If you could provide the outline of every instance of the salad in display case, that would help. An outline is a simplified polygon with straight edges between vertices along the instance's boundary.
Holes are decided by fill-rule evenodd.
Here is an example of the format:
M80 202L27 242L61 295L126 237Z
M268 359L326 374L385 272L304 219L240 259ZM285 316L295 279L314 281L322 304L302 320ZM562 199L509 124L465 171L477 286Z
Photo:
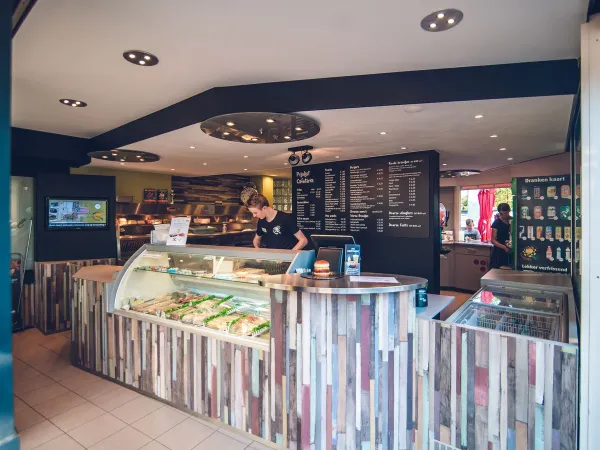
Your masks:
M139 318L188 331L214 336L224 340L250 345L260 343L268 344L270 328L270 303L269 290L257 284L262 276L294 273L310 267L314 260L314 251L297 251L208 246L186 246L146 245L136 252L123 269L112 292L112 300L109 304L109 312Z

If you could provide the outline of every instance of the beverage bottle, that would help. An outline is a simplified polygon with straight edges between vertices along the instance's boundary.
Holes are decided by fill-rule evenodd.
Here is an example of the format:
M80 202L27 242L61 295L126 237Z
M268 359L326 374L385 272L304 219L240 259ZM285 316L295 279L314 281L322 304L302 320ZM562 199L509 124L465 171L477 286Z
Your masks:
M571 252L570 247L567 247L565 251L565 257L567 261L570 261L571 259Z
M552 257L552 251L551 246L548 246L546 252L546 257L549 261Z
M562 253L562 249L559 247L558 246L556 253L558 261L559 260L561 259Z

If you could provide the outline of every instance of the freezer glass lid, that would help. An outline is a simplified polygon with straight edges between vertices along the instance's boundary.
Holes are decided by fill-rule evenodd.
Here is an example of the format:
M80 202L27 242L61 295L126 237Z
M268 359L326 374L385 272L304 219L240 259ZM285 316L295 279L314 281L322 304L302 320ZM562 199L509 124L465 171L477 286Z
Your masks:
M559 294L537 293L530 291L510 291L494 288L486 287L478 292L471 298L472 302L484 305L537 311L556 314L560 313L563 296Z

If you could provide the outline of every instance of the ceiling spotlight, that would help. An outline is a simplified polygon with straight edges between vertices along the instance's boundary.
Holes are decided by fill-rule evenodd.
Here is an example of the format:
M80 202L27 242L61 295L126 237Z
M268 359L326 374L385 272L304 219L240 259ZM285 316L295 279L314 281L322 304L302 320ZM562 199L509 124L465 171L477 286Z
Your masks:
M207 166L207 163L205 162L204 161L203 166Z
M498 135L494 135L496 134L492 135L491 134L490 138L498 138Z
M248 158L248 155L245 155L242 157L247 158Z
M507 158L508 161L511 161L515 158L512 157Z
M105 155L101 157L104 159L108 159L108 156Z
M302 155L301 159L304 164L307 164L311 162L313 157L312 158L312 154L307 151L309 150L306 150Z
M454 9L448 9L446 10L436 11L423 18L421 22L421 28L426 31L439 32L448 30L459 24L463 18L463 14L460 10Z
M290 165L295 166L299 164L300 160L300 159L296 154L294 150L293 153L289 156L288 161Z
M190 149L194 149L197 147L193 146L190 146Z
M144 51L138 50L130 50L123 53L124 59L133 64L145 66L150 67L158 64L159 60L156 56L150 53Z
M270 118L265 120L267 121L265 122L270 123L274 123L275 121L275 120Z
M337 154L335 157L335 159L339 159L340 158Z
M378 134L382 135L386 135L388 133L384 131L383 131Z
M408 148L406 147L401 147L401 150L405 150Z
M288 140L292 138L289 136L284 136L284 139Z
M172 169L169 170L174 171L176 170L172 168Z
M255 142L258 141L258 138L255 137L250 140Z
M88 105L85 102L72 99L59 99L59 101L62 105L66 106L79 107L85 107Z
M302 128L301 127L297 127L296 126L295 131L302 131Z
M506 148L500 148L499 151L506 151Z
M242 170L247 171L249 169L244 169Z
M441 164L444 166L447 166L447 164L445 163Z
M235 124L236 123L230 121L225 124L228 126L233 127Z
M113 156L117 156L119 154L115 152L116 153L112 153Z
M285 166L289 165L287 164L289 163L284 163Z
M476 119L482 119L484 116L480 114L473 117Z
M123 162L126 160L123 158L121 159L119 160Z
M139 159L140 162L144 162L145 160L142 158Z
M222 132L223 136L227 136L231 134L228 132L223 132L223 134Z
M135 156L138 158L142 158L142 156L140 155Z

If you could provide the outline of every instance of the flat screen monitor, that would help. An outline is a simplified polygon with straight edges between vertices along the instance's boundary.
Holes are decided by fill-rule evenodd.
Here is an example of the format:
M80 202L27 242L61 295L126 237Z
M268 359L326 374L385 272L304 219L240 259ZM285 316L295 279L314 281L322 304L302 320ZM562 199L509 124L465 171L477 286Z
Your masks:
M338 248L345 251L345 244L356 244L353 236L345 235L311 235L311 240L315 248L315 251L317 254L320 248Z
M46 229L51 230L105 230L109 228L108 205L108 198L61 198L47 197L45 210L46 216Z

